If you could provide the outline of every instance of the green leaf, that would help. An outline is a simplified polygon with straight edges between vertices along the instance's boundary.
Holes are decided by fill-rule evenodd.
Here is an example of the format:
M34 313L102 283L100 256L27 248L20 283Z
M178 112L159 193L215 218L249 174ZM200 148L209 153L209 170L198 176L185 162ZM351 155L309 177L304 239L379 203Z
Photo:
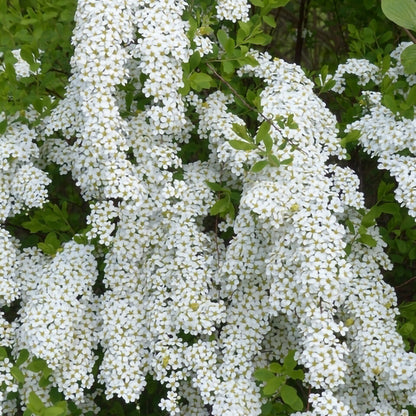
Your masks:
M271 166L275 167L279 167L280 166L280 162L276 156L272 154L267 154L268 160Z
M275 408L274 404L270 402L267 402L263 404L261 408L261 415L264 416L274 416L276 415Z
M44 388L51 384L52 383L49 379L49 376L45 376L43 375L39 380L38 385L40 386L38 387Z
M262 160L257 162L251 167L250 171L255 173L260 172L263 168L269 164L270 163L266 160Z
M6 130L8 125L8 121L6 117L5 119L0 122L0 135L3 135L4 134Z
M274 373L268 369L264 368L259 368L261 369L257 369L254 373L254 377L258 380L261 381L265 381L269 380L274 377L275 377Z
M245 150L243 151L253 150L257 148L256 144L241 141L239 140L229 140L229 142L230 146L237 150Z
M393 114L395 114L399 111L397 103L393 95L389 94L385 94L382 98L382 104L386 107L391 110Z
M387 55L383 57L380 67L383 74L388 73L386 72L390 69L391 63L391 59L389 55Z
M67 410L57 406L51 406L53 407L46 408L41 412L41 416L63 416L66 414Z
M264 2L261 0L250 0L251 3L255 6L260 7L264 7Z
M8 357L8 355L7 351L5 347L0 347L0 361L1 361Z
M206 181L205 183L207 184L209 188L216 192L219 192L224 191L224 187L220 184L213 182Z
M299 369L297 370L288 370L286 374L287 374L288 377L295 380L303 380L305 375L304 374L303 370Z
M351 130L342 138L341 142L341 146L345 147L348 143L350 143L357 142L361 134L362 133L358 130Z
M375 220L379 215L377 214L376 207L372 207L375 209L370 209L369 212L362 217L361 224L366 228L373 226L375 224Z
M199 92L203 89L207 89L216 84L215 83L213 79L213 78L209 75L205 73L195 72L194 72L190 75L189 80L191 88Z
M409 89L406 100L406 104L407 104L410 106L415 106L416 104L416 84Z
M395 185L391 183L387 183L383 181L381 181L379 185L377 193L377 197L378 201L380 201L384 200L387 195L390 194L393 189L394 189Z
M272 378L268 379L264 387L263 388L263 393L266 395L271 395L275 394L283 383L285 382L286 378L285 376L273 376Z
M256 143L260 143L262 140L264 143L264 139L268 137L270 137L269 132L271 127L269 122L268 121L264 121L260 126L257 132L256 137Z
M252 56L247 54L242 58L238 59L238 63L240 66L249 65L253 67L255 67L259 65L258 61Z
M360 234L360 238L357 240L364 244L370 247L375 247L377 244L376 240L371 236L369 234L363 233L364 234Z
M276 22L274 16L270 15L266 15L268 16L263 16L263 21L268 25L273 28L277 27L276 26Z
M235 61L225 60L221 62L221 65L224 73L228 74L232 74L235 70Z
M415 246L409 251L408 256L410 260L415 260L416 258L416 248Z
M61 242L58 238L56 233L55 232L51 232L47 234L47 235L44 242L40 242L38 243L38 247L46 254L53 255L58 251L61 246Z
M401 254L405 254L408 253L409 249L409 247L407 242L400 239L396 239L395 241L398 249Z
M233 132L234 132L240 137L250 143L253 143L253 139L252 138L249 134L247 130L246 126L237 123L233 123L232 128Z
M31 65L35 63L34 58L33 52L32 48L28 45L25 45L21 47L20 54L21 58Z
M274 362L269 365L270 372L271 371L277 374L283 373L282 372L283 368L281 364L276 362Z
M218 40L223 48L226 49L227 42L229 38L225 31L223 29L219 29L217 32L217 36Z
M381 6L384 13L388 19L392 21L398 25L411 30L416 30L416 0L382 0Z
M322 88L321 87L320 93L324 93L329 91L335 86L336 82L334 79L329 79L331 80L328 80Z
M36 393L32 391L29 395L29 401L27 405L30 410L34 413L36 414L40 414L41 412L45 407L42 401L37 395Z
M28 364L27 368L29 371L36 372L42 371L47 368L47 364L46 361L40 358L33 358L31 362Z
M271 42L272 38L271 36L263 33L249 38L247 39L247 43L257 45L265 46L269 44Z
M411 74L416 73L416 44L412 44L403 50L403 51L400 58L405 71L407 74Z
M49 395L50 399L53 404L61 406L59 403L63 401L64 397L62 393L59 391L57 387L52 387L50 390ZM65 404L67 403L65 402L64 402Z
M304 406L302 401L299 397L295 388L286 384L284 384L281 388L280 393L283 401L288 405L289 405L293 410L298 411L302 411Z
M210 211L210 215L214 216L220 214L224 214L228 212L231 204L228 198L221 198L223 199L219 199L211 208Z
M286 370L290 370L294 369L297 365L297 363L295 359L294 360L295 352L294 350L290 350L284 359L283 368Z
M24 350L21 350L17 359L15 363L16 366L21 366L29 357L29 353L27 349L22 349Z
M289 165L293 162L293 158L286 158L288 159L281 160L280 163L282 165Z
M402 336L408 336L412 333L415 328L414 324L410 322L407 322L401 326L398 331Z
M271 3L271 4L273 7L274 8L283 7L287 4L288 4L290 0L272 0Z
M25 379L25 377L21 370L15 365L11 368L10 372L15 379L20 383L24 383Z

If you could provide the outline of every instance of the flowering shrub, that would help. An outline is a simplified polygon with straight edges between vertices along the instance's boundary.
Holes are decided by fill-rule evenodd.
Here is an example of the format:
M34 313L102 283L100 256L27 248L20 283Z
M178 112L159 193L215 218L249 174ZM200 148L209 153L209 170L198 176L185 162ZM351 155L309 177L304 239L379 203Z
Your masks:
M378 63L351 57L331 74L323 68L314 84L299 66L271 56L265 49L273 37L263 28L275 25L272 11L289 3L281 0L234 0L187 2L180 0L78 0L71 39L62 39L60 56L48 53L58 45L43 39L41 29L37 42L26 44L30 27L54 17L58 33L69 32L70 19L62 4L46 2L42 10L17 4L22 12L10 30L20 27L19 46L4 42L0 86L14 84L17 92L7 88L0 126L1 305L0 406L4 415L98 415L101 404L117 398L139 407L148 386L158 384L159 414L231 416L293 414L318 415L406 415L416 403L416 356L396 329L398 307L395 289L385 282L383 273L393 268L386 236L376 222L384 215L398 216L406 208L411 222L416 215L414 111L416 92L414 73L399 59L408 44L401 44ZM395 179L397 188L381 183L377 204L367 207L358 174L348 164L350 153L359 146ZM336 99L347 95L354 85L354 116L346 120L323 101L318 91ZM56 68L65 55L70 63L70 75ZM416 257L411 248L404 250L412 260Z

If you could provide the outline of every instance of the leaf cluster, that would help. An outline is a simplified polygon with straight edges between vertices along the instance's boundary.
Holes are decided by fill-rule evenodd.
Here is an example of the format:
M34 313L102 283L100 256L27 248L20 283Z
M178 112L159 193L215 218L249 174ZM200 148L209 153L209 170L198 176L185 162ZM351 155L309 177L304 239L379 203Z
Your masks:
M296 360L294 358L296 352L292 350L288 352L282 364L275 362L271 363L267 368L263 368L257 369L254 373L255 379L262 383L262 394L270 399L262 408L262 416L268 416L281 415L303 410L304 406L303 400L299 397L297 389L292 385L291 381L296 380L304 380L304 373L302 369L298 368Z

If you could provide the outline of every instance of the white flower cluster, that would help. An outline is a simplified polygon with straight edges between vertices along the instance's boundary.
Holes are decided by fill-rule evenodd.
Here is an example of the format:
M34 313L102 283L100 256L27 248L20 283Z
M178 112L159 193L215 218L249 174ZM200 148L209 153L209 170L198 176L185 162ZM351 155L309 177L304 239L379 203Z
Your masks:
M403 362L414 359L404 352L402 341L393 329L395 322L394 299L392 288L388 297L381 280L380 267L391 267L382 251L383 244L374 229L377 246L371 249L355 241L352 257L344 260L346 243L355 238L338 222L354 216L358 209L363 208L363 196L357 191L358 179L351 170L327 163L330 155L344 156L337 135L335 118L313 93L312 85L297 67L278 60L272 61L268 56L256 55L259 66L241 71L263 78L267 85L261 96L264 115L271 120L292 115L297 127L280 129L274 126L269 131L274 143L273 153L279 160L293 159L290 165L277 168L265 168L258 174L248 174L244 167L258 161L263 148L243 152L233 150L228 142L237 138L232 129L233 123L242 124L241 120L226 110L227 98L215 92L203 102L191 98L200 115L199 134L210 139L212 163L218 163L234 177L229 179L235 183L243 182L239 213L234 223L235 236L226 251L220 272L225 278L223 296L231 296L230 311L234 311L234 299L238 299L235 310L240 314L237 319L229 315L220 337L225 363L228 349L242 358L233 364L236 379L250 381L251 371L244 364L259 358L262 340L266 336L279 341L270 333L276 329L270 325L270 318L285 316L289 325L298 329L290 334L285 349L296 347L298 361L308 369L307 380L314 388L325 389L325 393L318 399L311 398L315 414L325 414L328 410L360 415L378 406L380 398L369 393L372 401L361 407L354 400L358 394L346 394L358 384L355 367L358 363L362 383L376 379L393 392L403 382L397 371L389 372L389 376L377 372L377 368L391 369L394 361L387 361L397 353ZM372 287L384 295L362 301L362 285ZM252 402L243 404L254 415L261 398L252 390ZM377 321L369 317L362 307L373 303L378 305ZM349 328L346 323L351 316L362 320L363 326ZM370 328L383 332L368 338L363 334ZM226 403L217 392L213 410L217 413L216 403ZM244 309L238 308L244 298L248 300ZM409 380L408 391L414 390L415 384ZM384 352L375 356L374 349ZM245 414L234 408L234 414ZM358 254L369 253L356 260ZM368 261L370 268L362 267ZM248 305L257 305L252 311Z
M380 93L372 92L364 92L364 96L367 97L369 105L369 112L359 119L348 126L348 130L358 129L361 134L359 139L360 143L369 154L378 158L379 168L388 170L392 176L396 178L398 184L395 194L396 200L408 208L411 215L416 217L416 144L415 121L404 118L398 120L391 110L382 105L381 100L382 98Z
M23 251L17 280L20 284L22 292L18 323L15 348L21 349L26 348L34 355L45 360L53 371L54 381L68 398L79 399L83 397L83 389L91 387L93 382L92 369L96 358L93 351L97 345L97 329L96 302L91 289L96 279L97 269L95 259L91 253L92 247L69 242L63 248L54 258L48 258L38 250Z
M378 158L379 168L388 170L397 181L398 185L395 191L396 200L408 208L411 215L416 217L416 163L415 159L416 149L415 120L408 119L394 113L382 104L382 93L370 91L363 91L362 105L365 111L363 116L347 126L346 131L356 130L360 131L359 142L367 153ZM359 78L359 85L365 85L371 77L377 84L382 80L382 74L379 68L365 60L355 60L347 65L348 70L338 68L335 78L338 84L342 86L343 74L349 72L357 74ZM388 76L395 80L400 76L405 77L409 85L416 84L411 75L406 75L400 60L400 55L408 43L402 43L391 55L396 61L387 72ZM332 88L339 93L343 90L336 86Z
M143 191L142 187L133 173L131 164L124 153L128 149L125 138L126 125L120 116L115 93L116 85L125 83L127 77L126 62L128 58L128 52L122 44L131 41L134 29L131 5L127 2L98 2L85 0L79 2L75 18L77 24L73 38L75 50L72 60L73 73L65 99L60 102L56 110L45 122L45 135L49 136L60 130L67 140L76 141L71 147L65 139L47 138L43 151L48 159L62 166L61 172L71 171L86 199L117 198L140 199Z
M37 207L41 207L47 200L47 187L51 181L46 174L34 164L39 157L39 150L36 143L38 137L37 132L26 125L15 120L17 116L10 119L5 133L1 136L0 145L0 221L4 222L7 217L15 215L28 208Z
M332 79L336 82L332 89L334 92L340 93L344 92L345 88L345 80L344 78L345 74L349 74L354 75L358 77L358 85L365 86L368 82L372 81L378 84L381 80L380 75L380 71L379 67L371 63L365 59L348 59L345 64L340 64L337 69Z
M209 37L205 36L201 33L200 32L198 29L194 39L196 46L195 50L199 52L200 56L203 56L213 52L213 42Z
M164 134L172 134L179 133L185 124L183 100L179 90L183 85L181 64L189 59L190 47L186 32L188 28L186 23L181 17L186 5L184 0L174 1L167 0L161 1L150 0L144 3L144 7L139 7L134 16L134 22L140 35L131 52L132 56L137 59L137 65L142 73L147 76L142 90L146 97L153 97L154 103L145 111L153 131Z
M357 177L351 169L336 165L334 160L345 156L338 134L336 118L313 92L313 85L298 66L253 51L259 65L242 67L238 75L243 78L255 77L264 83L258 124L269 123L269 143L260 141L249 150L235 150L231 140L241 140L235 125L245 128L245 121L229 110L233 97L218 91L199 97L194 93L181 97L182 65L191 55L186 23L181 19L187 3L179 0L79 0L77 11L71 76L65 97L39 127L43 134L42 157L59 165L62 173L71 173L89 206L87 244L68 241L51 257L34 248L21 251L7 232L0 232L0 303L5 306L20 296L20 308L15 323L0 320L2 345L12 348L15 355L22 349L45 361L52 371L51 380L68 399L74 399L85 411L99 412L84 390L91 389L98 345L103 353L96 381L103 383L107 399L115 395L129 402L138 402L149 375L168 389L159 406L172 415L259 416L264 400L253 377L256 367L282 358L293 348L306 373L306 382L319 393L311 394L309 415L398 415L409 404L416 404L415 354L406 354L400 336L395 332L396 301L393 289L383 282L381 269L391 267L376 227L367 229L376 246L368 247L357 236L364 204ZM0 145L1 175L0 190L1 220L45 201L48 179L32 162L38 155L34 132L17 123L9 126ZM349 127L361 129L363 146L386 163L404 149L414 152L410 138L411 122L397 122L380 103L377 95L367 94L372 105L368 119L364 117ZM32 391L49 404L48 390L39 386L39 375L22 366L26 381L19 387L11 380L9 361L3 360L0 375L7 392L18 390L24 404ZM208 160L181 164L180 145L188 141L191 129L210 144ZM225 192L239 194L235 217L229 214L223 224L207 225L211 208ZM133 84L147 100L143 110L122 117L120 106L124 96L117 85ZM342 90L342 73L354 71L363 86L370 79L377 81L378 72L371 65L352 60L336 74L338 90ZM247 18L249 5L244 1L219 1L217 7L218 17L235 21ZM249 168L264 160L266 152L275 162L256 172ZM405 190L411 189L413 176L396 173ZM232 226L234 233L230 241L223 241L217 231ZM224 192L214 192L206 182L221 184ZM193 126L186 116L187 109L198 119ZM388 129L395 134L393 141L384 140ZM3 409L18 406L3 399ZM93 294L97 279L102 293ZM204 52L210 45L195 43ZM410 196L401 196L410 207Z
M12 50L12 54L16 61L13 65L16 75L16 79L19 80L22 78L26 78L36 74L40 73L40 68L34 71L30 69L30 64L21 57L21 49L16 49ZM40 64L40 61L38 59L34 59L34 63ZM0 65L0 70L4 71L4 64ZM4 55L2 52L0 56Z
M217 0L217 15L218 19L223 20L229 20L233 22L239 21L247 21L249 17L250 3L246 0Z

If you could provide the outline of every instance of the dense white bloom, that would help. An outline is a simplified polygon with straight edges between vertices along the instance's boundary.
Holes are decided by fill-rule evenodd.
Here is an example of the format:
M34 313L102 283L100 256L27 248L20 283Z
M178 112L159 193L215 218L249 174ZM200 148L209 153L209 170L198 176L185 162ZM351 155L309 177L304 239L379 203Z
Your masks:
M25 348L35 356L43 358L54 372L53 379L68 398L81 400L83 396L83 389L91 387L93 382L92 369L96 358L93 351L97 344L96 328L98 323L92 287L96 278L96 264L91 252L92 248L69 241L53 259L42 259L42 254L35 251L28 251L25 256L33 256L26 259L19 271L19 280L25 289L19 316L19 327L16 332L16 348L21 349ZM40 263L34 276L31 261Z
M344 75L349 74L354 75L358 77L358 85L365 86L370 80L378 84L381 82L380 70L379 67L371 63L365 59L348 59L346 63L339 65L332 79L336 82L332 90L338 93L342 93L345 89L345 82Z
M188 4L182 0L107 1L79 0L73 36L72 72L65 96L35 130L17 122L9 125L0 142L0 222L27 208L43 206L50 180L36 163L39 156L73 177L89 209L85 244L68 240L52 257L35 248L20 250L10 234L0 227L0 303L5 306L20 298L18 316L12 324L1 315L1 345L12 348L15 357L22 348L45 360L52 371L51 382L86 411L99 412L85 391L100 381L107 399L117 395L127 402L138 402L149 375L168 389L159 406L172 415L254 416L260 414L264 400L254 379L255 367L282 360L291 349L305 372L305 380L317 393L309 395L310 415L355 415L399 414L401 408L416 403L415 354L406 354L401 336L395 331L396 301L394 290L383 282L381 270L391 268L376 226L367 228L375 247L366 246L357 238L365 203L354 171L335 163L347 154L341 146L336 118L314 92L312 83L299 67L254 51L250 52L259 65L242 67L236 75L244 79L255 77L265 85L259 96L261 112L250 134L259 135L268 124L267 140L253 140L249 150L236 150L232 140L241 140L236 125L246 130L246 121L229 110L235 97L219 91L183 97L180 90L184 86L182 66L193 52L187 34L190 24L181 18ZM369 112L346 128L361 130L360 144L398 179L397 200L416 213L414 120L399 119L381 104L380 93L365 93ZM32 391L49 404L48 390L39 386L39 375L22 366L25 382L17 386L11 375L10 361L1 362L0 377L8 393L18 389L24 403ZM343 91L345 73L357 74L359 86L381 81L378 67L362 60L350 60L335 73L335 91ZM181 146L189 141L191 132L209 143L206 161L182 163ZM248 19L248 1L217 1L217 18L235 21ZM223 199L230 208L223 223L212 225L212 207ZM136 89L144 103L122 104L127 94L118 90L121 84ZM201 56L212 51L212 40L197 32L194 42ZM103 352L96 380L93 374L98 344ZM219 230L233 229L232 236L223 241ZM3 409L16 407L0 394ZM390 76L404 76L398 62ZM249 169L261 161L270 161L259 171Z
M34 207L41 207L47 200L47 187L51 181L45 172L41 170L34 164L39 155L39 150L35 143L37 136L36 130L27 128L28 126L20 122L13 122L17 115L14 115L9 123L5 132L2 136L0 142L0 221L5 221L8 216L16 215L24 209Z
M217 17L221 20L229 20L235 22L238 20L247 21L249 16L248 16L250 8L250 3L246 0L218 0L217 3Z
M195 50L199 52L200 56L206 55L212 52L213 50L213 43L210 38L207 37L197 32L197 33L194 39L196 46Z

